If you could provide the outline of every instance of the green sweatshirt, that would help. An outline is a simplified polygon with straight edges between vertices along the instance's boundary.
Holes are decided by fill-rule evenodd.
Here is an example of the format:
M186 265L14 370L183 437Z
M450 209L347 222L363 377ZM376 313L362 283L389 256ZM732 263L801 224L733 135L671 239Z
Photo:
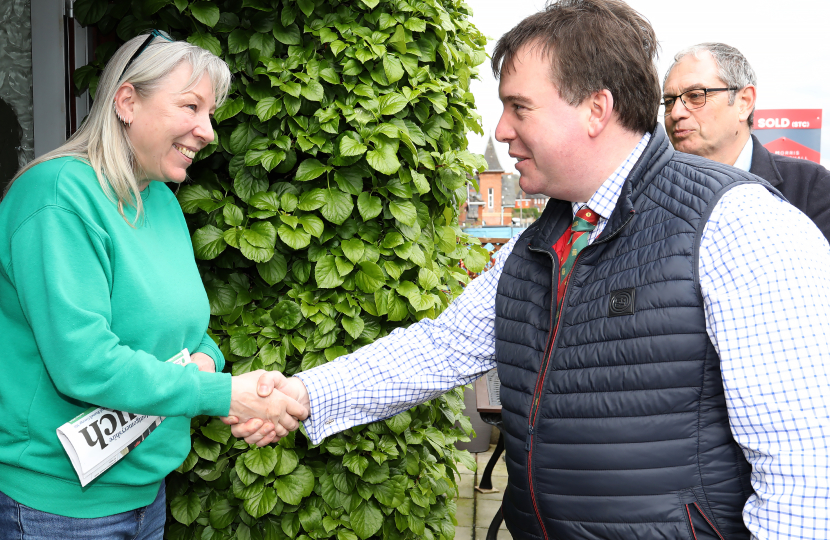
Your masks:
M199 372L195 365L185 367L163 363L182 349L209 354L220 372L225 358L206 332L209 320L209 303L195 263L191 242L181 209L172 192L161 182L152 182L142 193L145 216L132 228L119 214L116 204L105 196L91 167L73 158L59 158L39 164L15 181L0 205L0 459L0 491L28 507L60 515L87 518L115 514L150 504L157 494L161 480L184 460L190 450L189 418L199 415L228 415L232 382L229 374ZM82 489L55 429L92 405L137 413L168 417L145 441L101 476ZM135 210L125 210L130 220Z

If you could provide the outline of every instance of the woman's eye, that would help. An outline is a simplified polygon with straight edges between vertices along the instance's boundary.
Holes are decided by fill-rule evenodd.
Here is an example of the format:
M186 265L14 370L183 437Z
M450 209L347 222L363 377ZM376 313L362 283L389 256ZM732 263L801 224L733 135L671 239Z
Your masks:
M197 108L197 105L195 104L190 104L186 106L195 112Z

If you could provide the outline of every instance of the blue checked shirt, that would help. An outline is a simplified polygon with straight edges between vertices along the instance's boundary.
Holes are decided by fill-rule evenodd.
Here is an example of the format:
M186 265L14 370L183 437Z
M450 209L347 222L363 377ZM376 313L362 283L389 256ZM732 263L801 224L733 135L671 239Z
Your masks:
M830 245L807 216L758 185L741 185L730 190L716 205L706 225L700 244L699 273L709 336L719 354L732 433L752 466L753 493L744 507L743 518L756 540L830 538L830 343ZM298 375L308 388L312 413L303 425L314 443L338 431L392 416L460 385L467 384L494 367L494 328L496 287L505 261L515 243L517 236L498 252L493 268L478 278L435 320L425 319L346 356ZM647 133L626 161L603 184L586 205L602 216L589 241L594 242L614 209L624 181L650 139ZM573 203L574 214L584 204Z

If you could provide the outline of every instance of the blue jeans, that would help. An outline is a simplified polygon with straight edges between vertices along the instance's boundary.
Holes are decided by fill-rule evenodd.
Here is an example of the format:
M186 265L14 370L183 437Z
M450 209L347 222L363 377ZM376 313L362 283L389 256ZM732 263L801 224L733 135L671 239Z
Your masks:
M0 540L162 540L166 516L165 499L165 486L163 481L158 495L154 502L148 506L117 514L98 518L73 518L48 513L33 509L17 502L0 492Z

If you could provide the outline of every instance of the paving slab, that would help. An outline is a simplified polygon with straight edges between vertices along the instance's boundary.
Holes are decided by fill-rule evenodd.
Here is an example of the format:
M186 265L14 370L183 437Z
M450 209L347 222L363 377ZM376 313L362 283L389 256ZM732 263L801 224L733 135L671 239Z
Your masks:
M475 528L475 540L485 540L487 536L488 528ZM498 540L512 540L512 535L505 529L500 529L497 536Z
M508 480L507 476L499 476L494 475L490 477L493 488L500 490L494 493L483 493L476 491L475 494L478 499L482 500L493 500L502 501L503 499Z
M473 528L469 527L455 526L455 540L473 540ZM478 540L483 540L482 538Z
M474 525L473 521L475 509L474 508L474 499L471 499L457 499L457 508L456 517L459 527L471 527Z

